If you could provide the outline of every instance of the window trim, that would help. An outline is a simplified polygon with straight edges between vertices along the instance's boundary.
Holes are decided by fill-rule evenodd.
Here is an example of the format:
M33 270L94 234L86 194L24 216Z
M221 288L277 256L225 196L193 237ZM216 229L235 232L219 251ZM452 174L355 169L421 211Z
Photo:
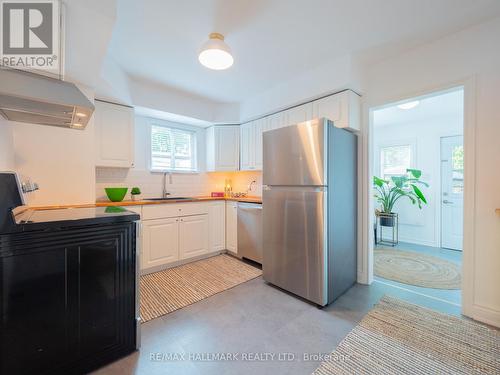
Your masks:
M417 156L417 142L415 138L411 138L409 139L398 139L396 140L383 142L378 144L378 151L377 155L378 159L377 164L378 162L378 172L380 177L384 178L382 159L382 150L385 148L403 146L410 146L410 168L416 168L417 162L416 164Z
M199 174L198 147L198 131L188 126L184 126L181 124L177 124L155 119L150 119L148 122L148 168L151 173L161 173L184 174ZM187 132L192 134L191 143L192 141L192 159L194 166L194 168L190 170L184 170L172 168L167 169L157 168L153 168L152 161L152 138L151 140L152 130L153 126L172 129Z

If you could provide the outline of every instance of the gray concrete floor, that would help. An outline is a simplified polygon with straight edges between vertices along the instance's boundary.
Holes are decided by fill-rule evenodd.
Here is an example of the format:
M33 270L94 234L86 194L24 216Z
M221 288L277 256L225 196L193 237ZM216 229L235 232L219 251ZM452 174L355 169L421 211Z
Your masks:
M441 299L456 305L457 306L461 306L461 290L452 290L428 288L401 283L375 276L374 281L405 289L434 298ZM401 242L393 248L395 249L406 250L433 256L450 261L460 266L462 263L462 252L460 251L433 247ZM386 248L392 248L389 246L380 246Z
M357 284L330 306L321 309L265 283L262 278L258 278L142 325L142 346L140 351L96 371L94 375L131 374L236 374L240 375L253 374L311 374L320 364L322 359L304 360L304 354L329 354L384 294L392 296L439 311L457 315L461 312L457 306L392 286L378 283L367 286ZM200 360L199 356L207 354L228 353L238 356L235 360ZM261 360L255 360L258 354ZM289 353L287 358L283 353Z

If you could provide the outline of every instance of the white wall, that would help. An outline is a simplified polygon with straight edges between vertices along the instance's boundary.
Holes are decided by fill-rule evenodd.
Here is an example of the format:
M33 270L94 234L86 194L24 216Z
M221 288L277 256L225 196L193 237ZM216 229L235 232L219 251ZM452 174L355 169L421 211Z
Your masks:
M133 78L130 78L128 83L130 90L130 95L134 106L143 107L153 109L215 123L231 123L238 122L239 118L239 104L221 103L197 96L166 86Z
M94 120L92 116L85 130L79 130L24 123L10 122L12 128L15 159L15 169L19 174L22 181L29 178L40 185L40 190L26 195L28 205L35 206L67 204L83 204L95 202ZM80 87L89 99L93 101L93 93L88 89Z
M14 170L15 166L14 161L14 153L13 138L12 127L10 123L6 120L0 117L0 171L7 171Z
M299 75L292 80L278 84L270 89L241 103L240 108L240 118L242 122L287 108L291 106L315 99L323 95L349 88L354 90L358 89L359 73L357 68L349 56L345 56L331 61L318 61L318 67Z
M500 50L497 45L500 32L500 18L446 37L382 62L367 67L367 81L365 87L364 124L365 128L363 142L368 150L368 109L399 100L465 82L466 121L464 126L466 162L466 190L476 192L465 202L464 261L470 268L464 268L464 312L476 319L500 326L500 293L498 287L500 283L500 218L495 212L495 208L500 208L500 174L496 173L500 164L500 105ZM374 208L369 205L369 177L372 171L368 170L368 154L364 154L364 204L366 218ZM362 273L370 268L371 259L367 250L370 245L366 230L363 244ZM469 128L475 125L475 140ZM467 210L468 206L473 206L474 210ZM475 150L474 155L466 152Z
M402 241L436 247L440 247L440 180L441 170L440 145L441 137L459 135L463 134L463 113L459 110L455 116L431 117L424 121L417 121L386 125L375 123L373 156L374 164L374 175L381 176L380 163L380 151L382 147L401 144L412 144L414 148L414 155L412 155L412 167L422 170L423 174L421 179L429 184L428 188L422 187L423 192L429 204L423 206L422 210L407 200L401 199L396 203L395 210L399 215L399 240Z

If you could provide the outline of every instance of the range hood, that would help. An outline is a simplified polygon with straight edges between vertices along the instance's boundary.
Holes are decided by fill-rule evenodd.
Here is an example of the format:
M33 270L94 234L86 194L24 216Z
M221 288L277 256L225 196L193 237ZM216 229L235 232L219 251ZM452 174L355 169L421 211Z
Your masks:
M7 120L79 129L84 129L88 122L94 110L94 106L81 91L72 83L31 73L8 69L0 69L0 114Z

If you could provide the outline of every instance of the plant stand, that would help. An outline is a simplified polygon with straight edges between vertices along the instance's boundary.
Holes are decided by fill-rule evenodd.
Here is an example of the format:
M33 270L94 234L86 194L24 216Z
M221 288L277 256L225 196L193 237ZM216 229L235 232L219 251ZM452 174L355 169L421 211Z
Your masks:
M398 244L399 240L399 223L398 214L394 213L385 213L378 212L376 215L376 233L378 232L379 236L376 239L376 244L392 246L393 247ZM383 227L388 228L392 228L391 239L384 239L383 232Z

